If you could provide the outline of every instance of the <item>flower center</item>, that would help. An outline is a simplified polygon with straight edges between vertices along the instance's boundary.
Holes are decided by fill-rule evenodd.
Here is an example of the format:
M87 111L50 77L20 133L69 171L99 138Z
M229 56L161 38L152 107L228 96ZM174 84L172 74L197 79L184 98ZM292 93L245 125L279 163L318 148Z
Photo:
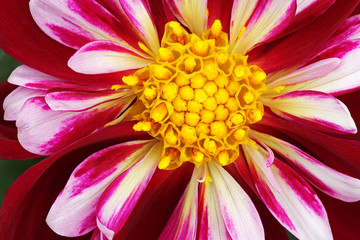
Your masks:
M250 129L248 125L261 121L264 112L263 105L258 99L266 87L265 83L266 75L257 65L247 65L247 57L234 53L229 53L228 35L223 32L220 21L216 20L211 28L204 32L201 38L194 34L190 34L176 22L170 22L166 24L165 31L159 51L156 57L156 63L148 66L137 71L134 75L123 77L123 82L131 86L134 92L146 109L134 118L140 121L133 127L137 131L147 131L151 136L163 140L163 147L159 165L159 169L173 169L178 167L184 162L189 161L199 166L208 161L215 161L221 165L227 165L235 161L239 154L239 144L247 144L251 141L248 136Z

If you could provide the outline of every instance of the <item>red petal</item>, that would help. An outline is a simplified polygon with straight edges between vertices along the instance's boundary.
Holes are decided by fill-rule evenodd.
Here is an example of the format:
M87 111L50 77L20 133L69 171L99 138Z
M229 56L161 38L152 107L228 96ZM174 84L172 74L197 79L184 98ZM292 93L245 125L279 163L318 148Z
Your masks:
M325 207L327 211L328 216L333 234L334 239L341 240L358 240L360 235L360 206L359 202L351 203L347 203L330 197L319 191L317 193Z

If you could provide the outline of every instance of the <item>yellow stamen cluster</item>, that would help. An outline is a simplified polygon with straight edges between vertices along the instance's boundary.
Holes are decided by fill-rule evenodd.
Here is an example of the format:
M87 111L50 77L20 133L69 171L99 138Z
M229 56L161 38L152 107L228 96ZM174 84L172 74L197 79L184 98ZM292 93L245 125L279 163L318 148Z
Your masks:
M123 82L131 86L133 90L146 109L143 113L135 117L139 122L133 127L137 131L147 131L150 135L163 140L163 149L159 165L160 169L173 169L178 167L184 162L189 161L199 166L206 162L213 160L222 165L227 165L235 161L239 154L239 144L249 144L249 125L260 121L263 115L263 105L258 99L266 87L265 83L266 75L259 67L247 64L247 57L229 52L228 35L222 31L221 23L217 20L210 29L204 32L201 38L194 34L189 34L176 22L171 22L166 25L165 32L159 51L156 57L157 62L137 71L134 75L124 77Z

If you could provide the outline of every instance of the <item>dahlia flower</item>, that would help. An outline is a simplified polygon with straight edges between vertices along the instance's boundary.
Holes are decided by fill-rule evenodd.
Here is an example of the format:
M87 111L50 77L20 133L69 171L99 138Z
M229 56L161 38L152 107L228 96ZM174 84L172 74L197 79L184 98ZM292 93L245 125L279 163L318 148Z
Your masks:
M1 234L8 239L18 239L22 236L33 239L57 239L82 236L93 239L263 239L282 239L287 237L283 227L300 239L357 239L359 230L353 226L359 223L357 217L341 218L358 209L358 205L342 202L357 202L360 198L360 146L355 122L360 121L355 100L358 95L360 68L358 57L360 53L360 16L353 12L359 1L331 0L236 0L232 1L200 0L117 0L16 0L6 0L1 11L1 47L24 64L12 73L7 82L17 86L3 101L5 121L16 121L20 145L31 154L50 156L28 171L10 188L1 210Z

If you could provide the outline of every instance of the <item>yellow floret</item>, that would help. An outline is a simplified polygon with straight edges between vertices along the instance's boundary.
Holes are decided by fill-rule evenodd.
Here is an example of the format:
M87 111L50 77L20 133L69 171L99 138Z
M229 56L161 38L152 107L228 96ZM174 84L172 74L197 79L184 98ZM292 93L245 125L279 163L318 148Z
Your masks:
M194 97L194 92L193 88L192 88L189 86L184 86L180 88L179 93L180 97L185 100L188 101L193 99Z
M218 90L217 85L213 82L207 82L204 86L203 88L205 92L206 92L208 96L212 97L217 91Z
M220 138L222 138L226 135L228 131L226 126L224 122L222 121L217 121L210 123L210 131L211 135L216 136Z
M200 118L199 114L191 112L186 112L185 115L185 120L186 124L187 124L194 127L195 126L197 125L200 120Z
M203 87L206 81L206 79L202 74L198 74L190 78L191 86L193 88L194 88L198 89Z

